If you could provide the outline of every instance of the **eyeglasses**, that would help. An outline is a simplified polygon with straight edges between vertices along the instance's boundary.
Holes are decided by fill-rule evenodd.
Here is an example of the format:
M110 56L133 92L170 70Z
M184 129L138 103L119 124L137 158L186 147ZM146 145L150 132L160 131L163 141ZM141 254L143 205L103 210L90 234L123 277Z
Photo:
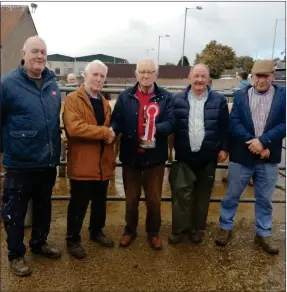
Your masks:
M156 71L139 71L137 72L141 75L146 75L147 74L149 76L153 75L155 72Z

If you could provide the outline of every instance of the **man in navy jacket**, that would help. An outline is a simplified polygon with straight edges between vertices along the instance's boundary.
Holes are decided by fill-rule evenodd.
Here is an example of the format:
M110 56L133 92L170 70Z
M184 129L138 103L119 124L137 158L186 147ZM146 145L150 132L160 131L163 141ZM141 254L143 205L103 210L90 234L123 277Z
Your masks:
M143 59L138 62L135 73L138 81L133 87L127 89L120 94L117 100L112 116L111 125L116 135L122 133L120 148L120 159L123 164L123 180L126 198L126 225L123 237L120 241L120 246L125 247L129 246L137 234L138 216L138 208L142 185L145 191L147 208L146 229L151 247L157 250L162 249L162 244L159 236L159 232L161 223L161 211L160 213L162 188L165 166L165 162L168 158L168 148L167 141L168 135L172 133L173 119L173 114L171 104L171 94L165 90L157 86L156 81L158 73L158 65L151 59ZM143 149L140 147L141 139L145 132L144 109L151 102L156 103L159 107L159 114L156 118L155 123L155 131L156 147L152 149Z
M172 194L172 233L169 239L169 243L175 244L183 241L184 233L189 233L191 241L195 243L201 243L201 230L205 229L209 205L209 200L211 195L217 163L222 162L228 157L228 130L229 114L226 99L223 94L213 91L208 85L210 80L208 67L203 64L197 64L192 69L189 75L190 84L185 91L175 94L173 98L174 120L174 139L175 161L172 166L170 178L170 182Z
M255 242L261 246L265 252L272 254L276 254L280 251L272 242L270 235L272 224L272 196L276 185L278 174L278 164L281 160L282 142L286 133L286 93L285 89L272 84L274 77L274 68L273 61L267 60L256 61L253 67L252 72L253 86L249 86L244 90L237 91L234 95L234 102L230 117L230 161L229 166L228 189L226 194L222 202L220 220L220 230L215 244L224 246L228 244L234 224L234 220L240 197L247 185L251 177L253 177L254 183L254 190L256 199L255 206L255 229L256 233Z
M24 222L30 197L33 201L33 218L31 238L29 244L32 252L51 258L59 258L61 254L58 249L50 247L46 242L50 228L51 214L51 196L56 177L56 167L59 163L60 157L60 137L59 120L61 100L59 89L56 82L54 73L45 67L47 54L46 44L36 35L26 40L22 51L23 59L18 68L6 74L1 80L1 122L0 126L1 142L1 151L3 155L3 165L6 169L4 181L4 187L2 215L7 236L8 252L8 258L10 262L11 271L18 276L23 276L31 273L31 268L24 258L26 251L23 241L24 237Z

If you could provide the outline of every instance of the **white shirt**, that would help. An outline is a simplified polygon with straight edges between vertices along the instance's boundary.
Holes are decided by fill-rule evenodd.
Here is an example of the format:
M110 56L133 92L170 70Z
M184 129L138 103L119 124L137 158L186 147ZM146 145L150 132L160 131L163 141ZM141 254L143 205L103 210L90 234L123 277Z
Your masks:
M206 90L201 96L197 97L194 94L191 90L190 90L188 94L188 99L190 107L188 124L189 138L191 150L193 152L198 152L200 149L205 135L204 118L204 106L208 96L208 91Z

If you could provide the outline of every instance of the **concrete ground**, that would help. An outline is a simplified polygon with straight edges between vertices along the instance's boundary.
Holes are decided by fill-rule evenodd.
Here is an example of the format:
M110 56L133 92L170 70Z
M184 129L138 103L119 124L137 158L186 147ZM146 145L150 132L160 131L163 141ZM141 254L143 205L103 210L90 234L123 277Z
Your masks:
M208 225L202 243L198 245L190 243L188 239L182 244L174 246L169 245L167 241L171 230L171 202L162 202L162 224L161 235L164 247L162 251L155 251L149 248L146 238L144 223L145 215L144 201L140 203L140 225L138 231L139 235L130 248L124 249L118 247L118 241L123 231L124 225L124 202L108 202L105 233L111 236L116 244L114 248L103 248L88 240L88 225L89 213L87 214L82 231L82 241L87 253L87 258L80 261L69 256L65 246L66 218L68 201L53 201L53 210L51 230L48 243L58 246L63 252L61 260L52 260L33 255L28 250L26 256L34 268L32 275L25 278L20 278L9 273L5 238L7 238L1 224L1 291L10 292L31 291L35 292L50 291L98 291L114 291L127 292L142 291L146 292L161 291L167 292L186 291L204 292L219 291L225 292L238 291L285 291L286 282L285 277L286 252L285 241L285 204L274 204L273 215L273 233L274 239L280 248L280 254L276 256L268 255L254 245L254 205L243 203L239 206L236 218L236 225L231 243L225 248L217 247L214 242L218 226L219 209L220 203L211 203L209 212ZM222 171L218 171L212 197L223 197L227 185L221 182ZM120 169L117 169L115 184L111 183L109 190L109 195L123 195ZM59 178L53 195L64 195L69 192L67 180ZM285 199L285 191L277 189L274 198ZM170 191L165 177L163 196L170 196ZM31 229L25 229L25 242L27 246ZM248 187L243 197L252 197L252 188Z

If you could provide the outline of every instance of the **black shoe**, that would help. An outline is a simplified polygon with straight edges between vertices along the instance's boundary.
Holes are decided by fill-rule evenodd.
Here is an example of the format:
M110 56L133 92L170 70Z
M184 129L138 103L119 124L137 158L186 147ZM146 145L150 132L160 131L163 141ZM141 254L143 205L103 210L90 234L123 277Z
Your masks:
M90 240L98 243L105 247L113 247L114 245L114 243L112 239L108 237L102 232L101 232L96 235L90 235Z
M182 234L171 234L168 239L169 244L175 244L182 243L184 238Z
M201 243L202 239L201 238L201 231L199 230L193 230L190 236L190 240L194 243Z
M45 256L45 257L53 259L57 259L61 257L61 251L59 249L51 247L47 244L46 244L36 249L31 248L31 252L34 254Z
M277 255L279 253L279 249L278 247L274 245L270 236L266 237L262 237L258 235L256 235L255 240L255 244L257 244L262 247L263 250L268 253L273 255Z
M70 254L74 257L78 259L84 259L82 258L86 257L86 254L84 248L82 247L80 242L75 243L72 243L68 242L67 245L67 249Z

